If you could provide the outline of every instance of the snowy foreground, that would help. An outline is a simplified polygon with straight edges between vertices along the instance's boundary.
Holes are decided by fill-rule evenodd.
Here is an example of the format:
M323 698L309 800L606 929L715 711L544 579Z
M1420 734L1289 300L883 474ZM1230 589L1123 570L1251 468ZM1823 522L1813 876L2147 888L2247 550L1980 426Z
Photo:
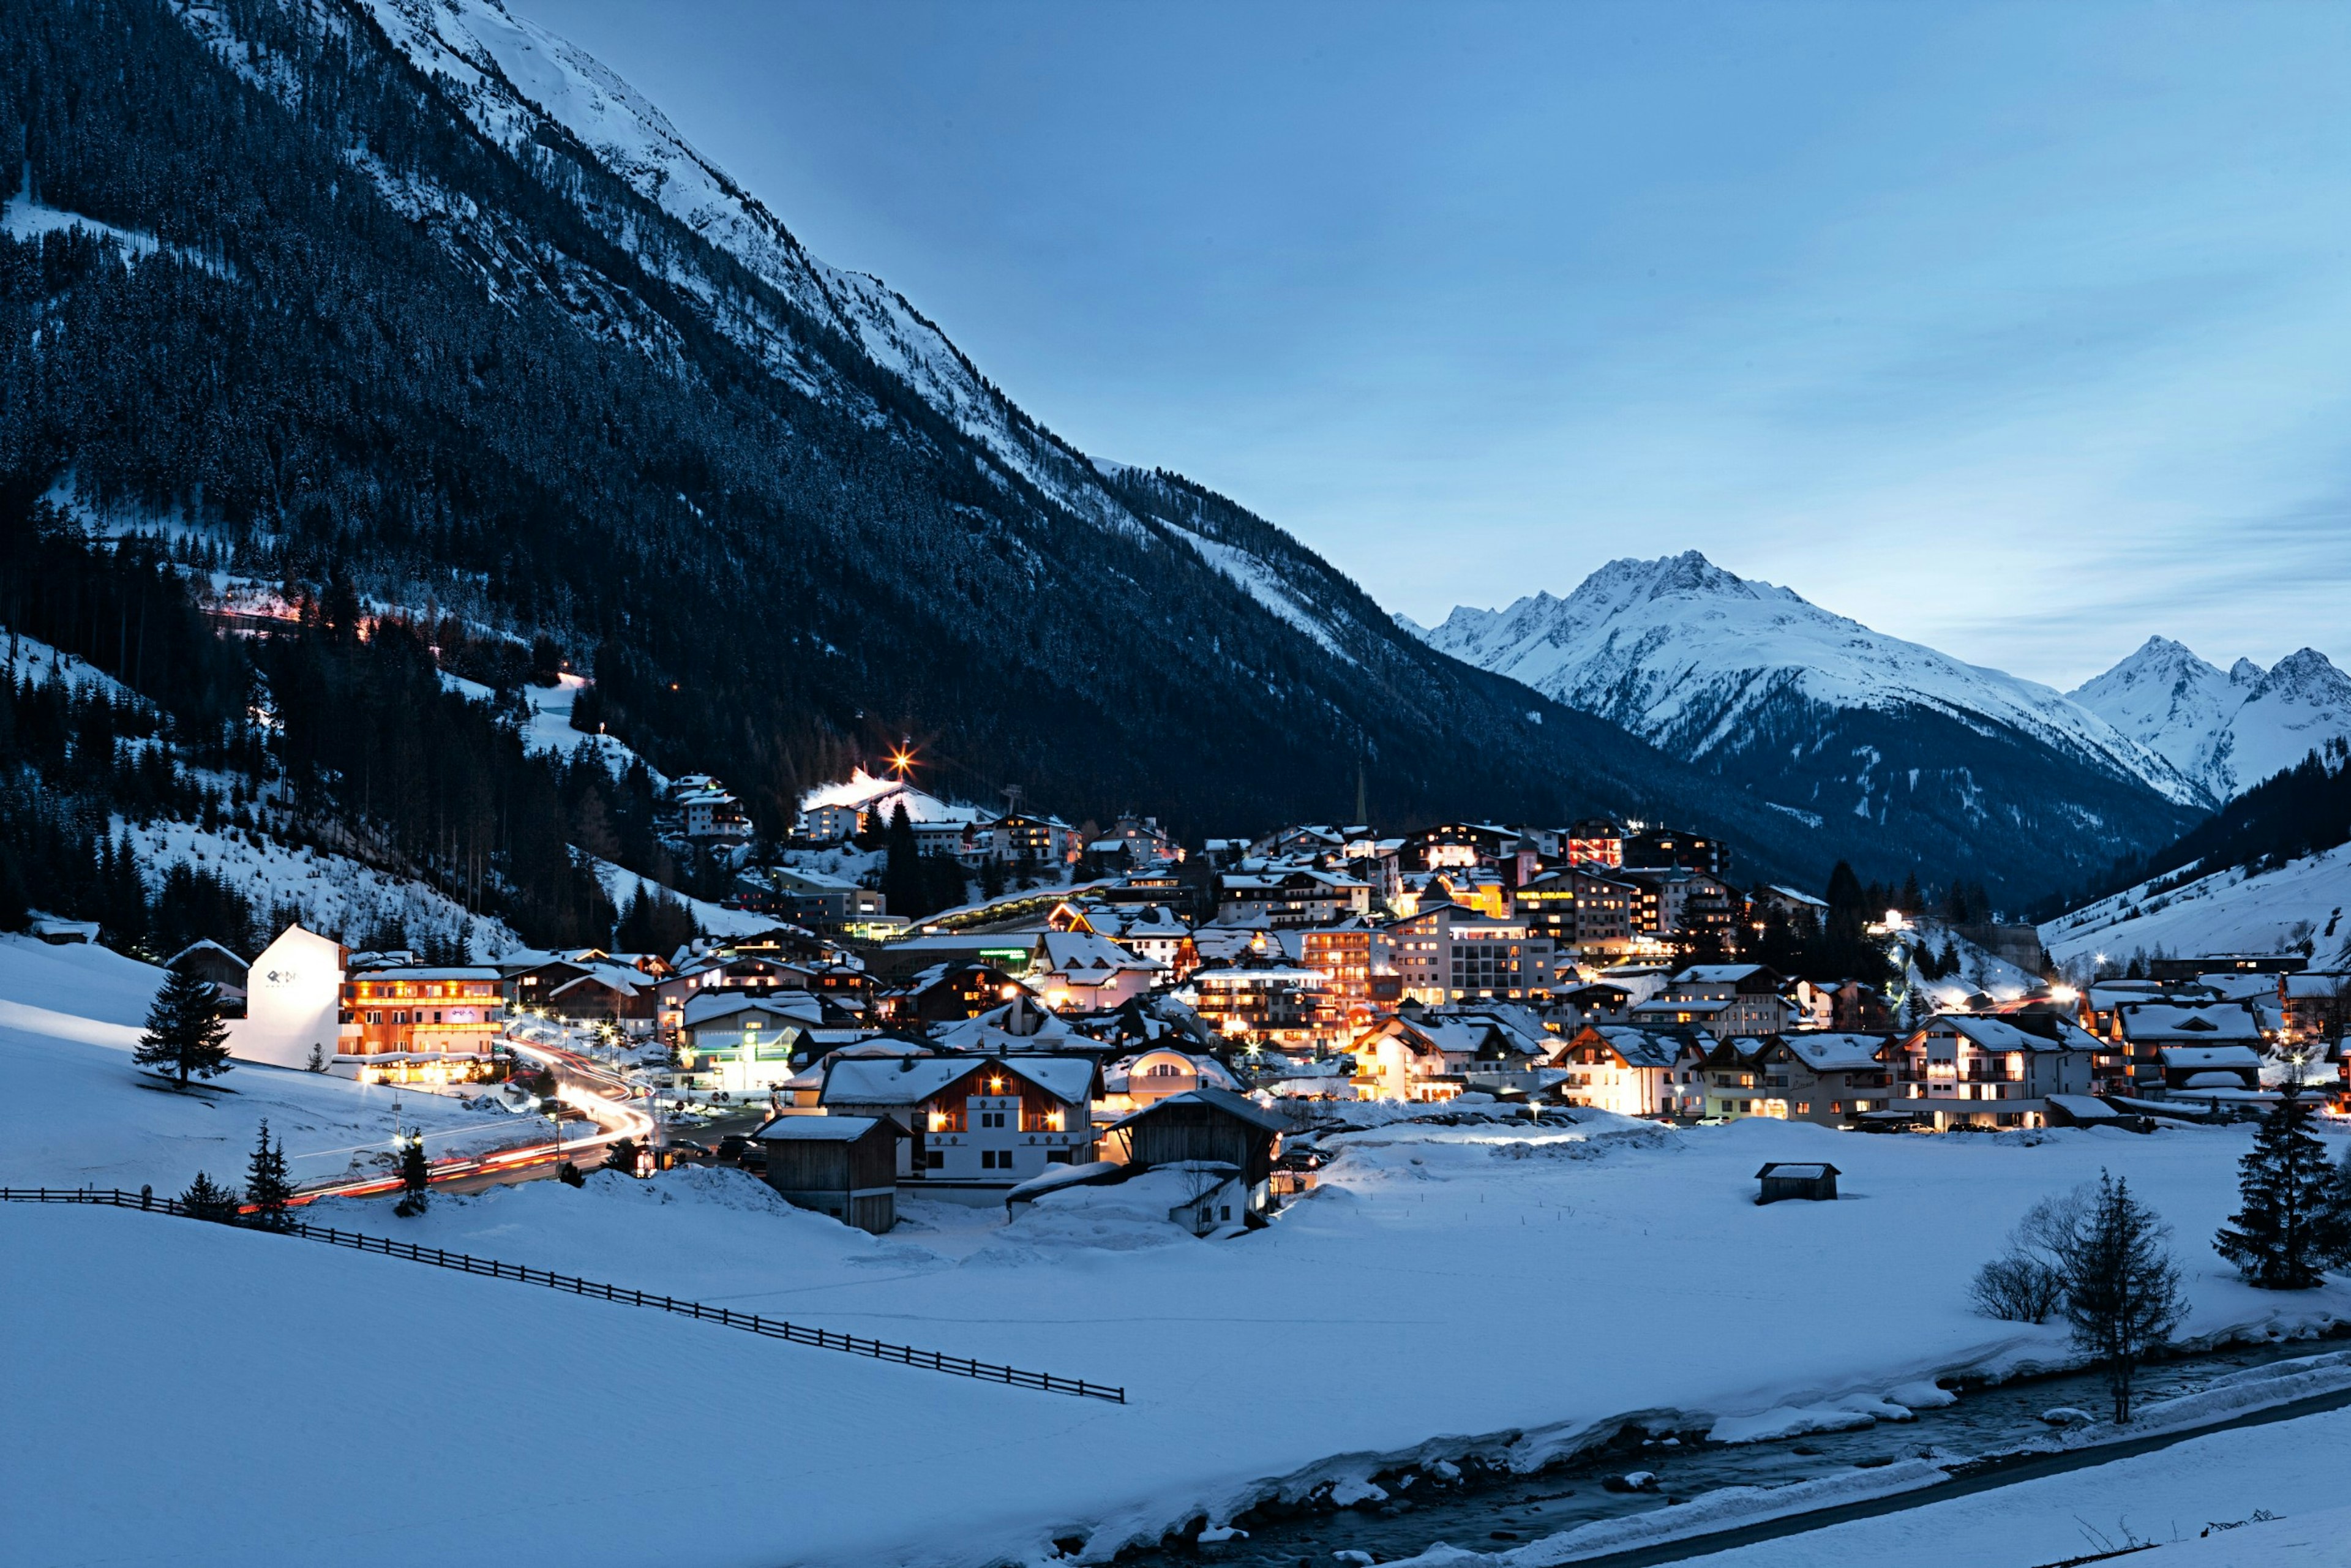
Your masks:
M1764 1122L1674 1134L1597 1115L1573 1131L1400 1124L1356 1135L1321 1188L1259 1235L1200 1242L1098 1192L1065 1194L1008 1227L999 1213L911 1203L900 1229L878 1239L785 1207L739 1172L679 1171L646 1184L598 1176L584 1191L543 1182L435 1204L414 1222L375 1202L319 1206L332 1223L944 1351L1127 1386L1126 1406L1004 1388L772 1342L689 1321L288 1239L110 1210L0 1206L0 1333L7 1338L0 1509L20 1561L182 1563L969 1563L1050 1558L1055 1539L1083 1538L1088 1559L1203 1514L1217 1522L1272 1489L1299 1496L1402 1461L1484 1451L1530 1465L1632 1415L1723 1432L1786 1429L1812 1412L1955 1371L2062 1360L2060 1332L1990 1322L1966 1311L1964 1281L2034 1197L2115 1167L2178 1226L2196 1310L2188 1333L2308 1328L2351 1312L2351 1289L2279 1297L2239 1286L2203 1242L2231 1206L2240 1132L1877 1138ZM119 1044L28 1036L20 1012L0 1040L9 1180L87 1145L125 1163L158 1130L122 1123L128 1107L173 1099L133 1086ZM1845 1171L1844 1202L1754 1207L1752 1174L1762 1160L1826 1157ZM123 1470L130 1426L156 1464Z

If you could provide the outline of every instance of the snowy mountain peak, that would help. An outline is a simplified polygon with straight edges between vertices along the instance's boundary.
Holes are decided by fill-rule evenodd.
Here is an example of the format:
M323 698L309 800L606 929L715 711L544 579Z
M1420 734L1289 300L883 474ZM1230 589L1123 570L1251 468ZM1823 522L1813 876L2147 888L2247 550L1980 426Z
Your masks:
M1426 637L1436 647L1630 728L1667 750L1695 758L1740 751L1757 740L1767 712L1792 696L1831 711L1928 712L1980 730L1987 725L2022 733L2109 776L2144 782L2175 803L2201 803L2202 795L2166 761L2117 733L2110 724L2045 686L1963 663L1815 606L1788 588L1740 577L1693 550L1654 559L1623 559L1600 566L1564 599L1540 591L1499 611L1460 607ZM1867 810L1874 783L1837 810Z
M2239 658L2226 674L2176 642L2158 637L2071 695L2073 698L2171 763L2217 800L2228 800L2335 738L2351 734L2351 680L2317 650L2303 648L2266 672L2252 659Z

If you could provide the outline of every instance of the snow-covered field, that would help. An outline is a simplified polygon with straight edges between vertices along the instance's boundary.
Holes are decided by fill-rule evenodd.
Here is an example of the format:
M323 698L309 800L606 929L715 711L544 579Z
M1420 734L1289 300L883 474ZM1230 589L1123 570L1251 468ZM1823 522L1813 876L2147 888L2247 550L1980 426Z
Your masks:
M2325 967L2351 958L2351 844L2345 844L2254 876L2238 867L2197 879L2168 892L2151 893L2146 883L2043 925L2041 940L2062 968L2094 963L2100 954L2121 963L2137 952L2179 954L2284 951L2306 938L2314 943L2313 967Z
M130 1057L162 971L92 946L53 946L19 936L0 936L0 1185L140 1188L176 1195L200 1169L241 1185L261 1119L284 1144L297 1184L324 1180L389 1158L395 1091L319 1074L241 1062L202 1092L184 1093L152 1086L153 1074L133 1067ZM401 1125L423 1131L431 1155L483 1150L546 1136L544 1120L467 1110L456 1100L411 1091L399 1096Z
M1204 1512L1218 1521L1273 1487L1297 1495L1403 1458L1482 1451L1530 1465L1637 1411L1690 1425L1877 1397L1938 1373L2062 1360L2059 1331L1991 1322L1966 1311L1964 1281L2032 1200L2113 1166L2179 1226L2199 1335L2351 1317L2351 1287L2280 1297L2239 1285L2203 1242L2231 1206L2241 1132L1876 1138L1761 1121L1676 1134L1597 1114L1575 1130L1401 1124L1348 1136L1322 1186L1260 1234L1213 1243L1071 1194L1007 1226L998 1212L912 1204L899 1230L880 1239L789 1208L737 1172L678 1171L644 1185L600 1176L583 1191L544 1182L436 1204L423 1220L398 1221L381 1203L334 1206L367 1230L1128 1388L1126 1406L1007 1389L770 1342L672 1318L296 1242L116 1212L0 1209L7 1341L71 1353L11 1359L6 1513L33 1562L488 1561L969 1563L1046 1558L1055 1537L1085 1536L1091 1558ZM131 1103L180 1102L122 1083L122 1063L83 1044L26 1039L21 1020L0 1040L10 1180L41 1159L107 1165L192 1165L189 1128L132 1125ZM1824 1157L1844 1169L1844 1202L1754 1207L1752 1174L1762 1160ZM136 1407L147 1451L206 1455L200 1482L124 1490L119 1411ZM325 1451L416 1456L409 1484L291 1484ZM434 1483L431 1456L482 1453L485 1442L528 1457L527 1485ZM611 1419L541 1419L584 1387ZM528 1343L528 1375L484 1357L502 1337ZM34 1006L68 982L33 975L16 985ZM432 1343L424 1325L465 1325L462 1346ZM694 1441L670 1444L682 1410Z

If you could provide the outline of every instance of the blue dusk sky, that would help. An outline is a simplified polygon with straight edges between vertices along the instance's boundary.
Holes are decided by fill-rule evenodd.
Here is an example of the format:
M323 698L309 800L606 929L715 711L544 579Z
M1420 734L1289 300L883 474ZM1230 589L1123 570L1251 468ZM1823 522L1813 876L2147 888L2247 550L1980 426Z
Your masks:
M2068 687L2161 632L2220 664L2314 646L2351 664L2351 6L2314 4L1813 5L801 4L785 0L507 0L628 78L820 256L896 286L1029 412L1088 453L1182 471L1290 528L1392 608L1421 620L1574 584L1606 559L1699 549L1720 565L1965 658Z

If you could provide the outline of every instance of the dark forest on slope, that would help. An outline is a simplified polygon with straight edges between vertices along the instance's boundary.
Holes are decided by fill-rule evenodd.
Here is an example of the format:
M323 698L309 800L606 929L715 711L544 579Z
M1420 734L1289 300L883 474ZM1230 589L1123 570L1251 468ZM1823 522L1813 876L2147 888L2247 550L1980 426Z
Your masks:
M1360 768L1373 816L1391 829L1451 816L1559 821L1598 810L1704 824L1740 845L1742 876L1818 882L1836 859L1895 878L1918 861L1916 849L1864 820L1806 826L1624 733L1430 650L1400 632L1347 580L1269 522L1175 476L1124 470L1098 482L1131 518L1108 527L1019 478L860 350L646 201L555 131L515 153L486 140L354 9L240 0L215 8L243 49L233 61L193 37L161 0L25 0L0 14L0 168L19 172L28 200L155 238L144 256L71 229L0 246L0 528L18 552L61 482L96 517L179 519L204 540L200 563L315 598L338 578L423 623L549 638L597 683L587 712L664 768L718 773L777 831L799 790L912 736L945 791L985 800L1008 783L1071 820L1147 810L1188 837L1353 814ZM1267 609L1191 546L1191 537L1233 544L1269 562L1335 630L1328 646ZM789 339L816 376L784 377L672 279L688 274ZM2038 890L2137 846L2089 841L2016 873ZM94 631L74 646L110 670L118 653ZM48 588L21 569L9 580L16 606ZM141 690L176 674L120 669ZM2009 866L1964 870L1998 884Z

